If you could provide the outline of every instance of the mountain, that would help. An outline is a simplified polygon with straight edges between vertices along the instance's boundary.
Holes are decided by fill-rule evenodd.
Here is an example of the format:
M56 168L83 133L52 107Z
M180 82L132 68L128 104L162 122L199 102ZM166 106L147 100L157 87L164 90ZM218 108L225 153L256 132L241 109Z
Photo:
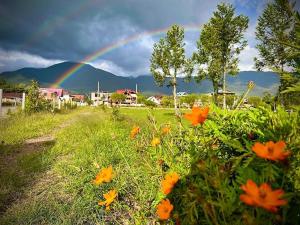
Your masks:
M73 75L67 78L61 85L62 88L81 93L88 93L97 89L97 82L99 81L101 90L113 92L117 89L121 89L126 88L135 89L135 85L138 84L138 88L141 92L171 94L173 89L166 87L157 87L151 75L144 75L136 77L126 77L118 76L103 70L95 68L88 64L81 64L80 69L73 73ZM24 68L14 71L1 73L0 77L14 83L28 83L33 79L38 81L42 87L48 87L55 82L67 71L78 64L75 62L63 62L46 68ZM246 90L248 81L250 80L254 81L256 85L252 93L254 95L262 95L263 91L268 91L272 93L276 92L278 87L279 81L278 75L272 72L242 71L236 77L227 76L228 88L229 90L241 93ZM207 80L203 81L200 85L194 82L186 83L183 78L178 78L178 91L185 91L189 93L206 93L211 92L212 88L211 82Z

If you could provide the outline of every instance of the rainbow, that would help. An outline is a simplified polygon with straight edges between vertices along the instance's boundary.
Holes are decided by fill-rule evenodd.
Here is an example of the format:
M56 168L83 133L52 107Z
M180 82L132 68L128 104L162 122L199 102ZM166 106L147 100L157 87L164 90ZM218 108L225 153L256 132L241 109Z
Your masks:
M51 87L54 88L60 87L62 83L76 72L82 67L84 66L84 63L89 63L101 56L102 56L110 52L127 44L149 36L153 36L162 34L166 32L170 27L166 27L164 28L158 29L144 32L130 36L128 38L121 40L102 48L87 56L80 62L69 69L59 76L59 78L53 83ZM201 25L197 24L192 24L190 25L185 25L183 26L186 32L187 31L200 31L200 29Z

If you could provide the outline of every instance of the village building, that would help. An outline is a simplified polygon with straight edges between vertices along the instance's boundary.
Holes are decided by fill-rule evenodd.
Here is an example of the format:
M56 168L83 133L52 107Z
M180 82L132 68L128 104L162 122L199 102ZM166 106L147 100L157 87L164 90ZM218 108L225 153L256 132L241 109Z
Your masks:
M14 92L4 92L2 95L2 103L7 104L14 105L21 104L22 100L22 93Z
M110 98L112 93L102 91L100 92L92 92L91 95L91 100L93 101L93 105L95 106L104 104L106 105L110 103Z
M123 104L136 104L137 102L137 96L136 91L129 89L119 89L121 90L117 90L116 93L120 94L124 94L126 97L125 102L124 100Z
M42 96L47 100L57 100L57 99L62 97L67 94L68 94L64 89L58 88L39 88L39 90Z
M149 101L151 101L157 105L160 105L161 103L162 96L151 96L146 99Z

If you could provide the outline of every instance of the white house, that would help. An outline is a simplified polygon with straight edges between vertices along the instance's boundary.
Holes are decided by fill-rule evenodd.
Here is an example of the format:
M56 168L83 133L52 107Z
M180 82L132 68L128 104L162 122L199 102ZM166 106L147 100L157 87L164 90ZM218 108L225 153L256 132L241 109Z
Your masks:
M146 99L149 101L151 101L158 105L162 104L161 103L162 96L152 96Z
M103 92L103 91L101 92L92 92L91 95L91 100L93 101L93 105L96 106L102 104L108 104L110 99L111 93L107 92Z

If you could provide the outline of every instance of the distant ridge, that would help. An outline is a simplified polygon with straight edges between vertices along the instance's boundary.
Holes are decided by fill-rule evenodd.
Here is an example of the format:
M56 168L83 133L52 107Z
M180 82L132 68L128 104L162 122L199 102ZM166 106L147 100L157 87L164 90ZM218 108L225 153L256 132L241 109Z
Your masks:
M171 94L171 88L163 87L157 87L152 76L150 75L144 75L136 77L127 77L119 76L103 70L95 68L88 64L83 64L83 66L71 76L62 83L62 88L81 93L88 93L96 90L98 80L100 83L100 89L106 91L114 91L123 88L128 88L135 89L135 84L138 83L138 89L143 92L152 93ZM46 68L24 68L14 71L1 73L0 77L14 83L28 83L33 79L38 81L42 87L47 87L51 85L65 72L77 64L76 62L62 62ZM242 71L236 77L228 76L228 88L232 91L239 93L242 93L247 87L248 81L250 80L254 81L256 85L252 93L254 95L261 95L265 91L273 93L277 91L279 83L279 78L276 73L270 72ZM200 84L196 84L194 81L190 83L185 83L183 79L179 77L178 82L178 91L185 91L189 93L207 93L212 91L212 86L210 81L206 80Z

